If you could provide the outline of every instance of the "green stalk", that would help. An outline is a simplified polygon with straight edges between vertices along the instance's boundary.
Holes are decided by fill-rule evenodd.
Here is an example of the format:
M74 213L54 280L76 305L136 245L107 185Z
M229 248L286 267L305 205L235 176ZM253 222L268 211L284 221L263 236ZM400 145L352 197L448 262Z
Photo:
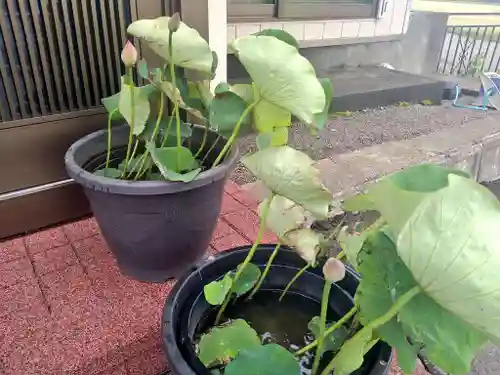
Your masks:
M337 329L345 324L352 316L356 314L357 310L357 306L355 306L338 321L330 327L325 330L324 335L325 338L331 334ZM308 345L300 349L294 353L295 356L299 356L303 354L312 349L318 345L318 341L317 339Z
M180 119L178 98L177 97L177 85L175 71L175 65L173 62L173 32L169 32L169 45L170 69L170 73L172 81L174 94L173 95L174 106L174 110L176 121L177 148L177 166L181 165L180 164L180 150L182 146L181 137Z
M161 121L163 116L164 106L164 95L162 91L160 91L160 102L158 111L158 115L153 132L150 138L150 142L154 142L160 127ZM140 159L140 165L138 161L134 167L127 177L131 176L135 170L138 164L139 168L135 177L134 180L137 180L141 173L147 159L148 153L146 149Z
M259 227L256 239L251 248L248 254L243 262L237 269L237 271L233 279L232 286L229 292L226 296L224 301L221 307L218 312L214 325L217 326L234 292L235 285L241 276L243 272L252 259L262 239L265 229L265 222L269 211L270 205L274 197L274 193L267 201L263 208Z
M124 177L125 172L127 169L129 161L131 149L133 141L133 134L135 118L134 95L134 89L133 74L132 67L127 69L127 77L129 82L131 94L131 122L133 123L129 124L130 128L129 136L126 155L125 162L124 170L121 177Z
M251 103L245 110L239 119L230 137L214 162L211 168L215 168L222 160L224 156L230 148L236 139L238 135L241 126L243 122L247 116L251 111L258 103L258 101Z
M107 130L108 128L107 146L107 154L105 168L108 168L109 166L110 159L111 153L112 131L112 118L115 113L118 112L118 108L115 108L108 116L108 123Z
M194 156L196 158L198 157L203 150L205 146L208 134L209 126L209 125L208 121L206 121L204 129L204 132L201 144L198 150Z
M310 264L306 264L303 268L296 273L296 274L290 281L287 285L283 292L281 294L279 298L280 303L284 297L293 284L304 272L308 270L311 266Z
M323 352L324 346L325 335L326 317L328 308L328 304L332 282L325 280L323 291L321 306L320 321L319 329L320 329L318 338L317 339L318 342L315 356L312 369L311 375L315 375L317 373L321 357Z
M358 336L362 336L368 331L370 332L376 329L390 321L393 317L397 315L401 309L417 295L421 292L420 286L415 286L398 298L387 312L381 316L373 320L367 325L355 334L350 340L355 340ZM320 375L329 375L333 371L335 364L335 356L326 367ZM371 340L366 347L370 349L370 346L374 345L373 340Z
M250 294L247 298L247 300L248 300L252 299L255 294L260 288L268 273L273 262L277 255L280 248L281 244L278 242L266 265L266 266L257 283Z
M168 138L170 132L171 126L173 122L173 117L172 115L175 115L175 108L172 112L174 112L170 116L166 131L165 132L164 137L162 142L161 147L164 147Z
M340 260L344 259L346 255L344 251L343 250L339 252L336 257L339 261Z
M207 152L204 156L201 162L201 164L203 164L208 156L212 151L215 147L219 141L221 137L219 134L216 139L211 146Z

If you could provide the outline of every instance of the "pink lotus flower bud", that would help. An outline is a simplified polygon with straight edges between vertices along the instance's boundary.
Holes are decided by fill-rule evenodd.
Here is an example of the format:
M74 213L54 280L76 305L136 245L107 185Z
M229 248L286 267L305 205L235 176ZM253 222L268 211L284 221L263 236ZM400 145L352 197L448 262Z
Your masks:
M128 40L122 51L121 56L122 61L126 67L130 67L134 66L137 61L138 55L138 53L136 49L133 44L129 41Z
M323 273L326 280L333 283L342 280L345 276L346 271L345 266L341 261L335 258L329 258L325 263L323 267Z
M179 29L181 21L180 14L177 12L172 15L173 16L169 19L168 26L169 30L173 33L174 33Z

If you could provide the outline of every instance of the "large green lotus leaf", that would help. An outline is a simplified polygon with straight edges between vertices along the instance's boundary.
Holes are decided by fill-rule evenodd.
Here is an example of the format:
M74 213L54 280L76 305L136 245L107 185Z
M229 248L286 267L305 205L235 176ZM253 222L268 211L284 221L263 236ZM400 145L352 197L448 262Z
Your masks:
M262 35L274 37L294 47L298 50L299 48L299 44L297 40L289 33L283 30L279 29L267 29L251 34L257 36L262 36Z
M349 335L349 330L345 326L341 326L336 329L330 334L325 337L324 344L324 351L338 351L346 339ZM320 317L315 315L308 324L308 328L313 334L317 339L319 335L320 331ZM327 328L331 327L335 322L331 322L326 324Z
M247 106L246 102L241 97L230 91L225 91L225 92L217 94L210 103L209 112L209 122L211 127L218 132L225 134L231 134L237 123L243 114ZM250 125L250 116L248 116L243 120L246 125ZM241 128L240 129L240 135L241 133Z
M317 78L313 67L309 61L300 54L296 48L271 36L258 36L250 35L233 41L232 46L238 58L251 77L257 89L260 99L268 101L290 112L298 118L308 124L314 123L315 114L323 112L325 105L325 93L321 84Z
M374 207L382 216L387 222L391 230L397 235L408 220L416 208L427 196L433 192L448 186L448 175L453 174L469 177L466 173L458 170L446 168L431 164L423 164L410 167L402 171L389 176L381 181L370 186L367 190L368 195Z
M239 96L243 99L244 99L247 104L251 104L254 100L254 90L251 84L236 84L231 86L230 90Z
M204 120L205 118L204 109L201 105L201 100L194 102L185 101L180 92L179 88L175 88L171 82L167 81L163 81L156 84L167 96L172 102L178 102L179 107L187 111L196 117ZM197 105L197 107L194 107L193 104Z
M268 228L280 238L284 238L287 233L298 228L302 227L307 220L307 214L303 207L284 197L280 196L275 196L272 200L267 213L265 224ZM262 218L263 207L267 206L269 199L266 199L259 204L259 214Z
M213 98L213 94L210 90L210 81L200 81L198 82L188 82L188 96L194 98L199 98L202 102L205 108L208 108Z
M94 175L104 177L117 179L121 177L122 173L122 171L118 169L114 168L102 168L104 169L100 169L94 172Z
M213 55L208 44L195 29L189 27L185 23L181 22L179 29L172 35L173 43L173 63L177 66L204 72L211 73L213 62ZM157 54L165 60L170 61L169 50L169 38L170 32L168 27L169 17L161 17L154 19L144 19L135 21L128 26L127 31L128 33L145 41L150 48Z
M212 329L209 333L203 335L198 345L199 349L198 357L205 366L210 367L219 364L226 364L234 358L238 356L243 350L261 347L261 342L255 330L249 326L245 320L241 319L235 319L230 324L220 328L216 327Z
M276 344L270 344L262 346L240 350L240 354L226 366L224 373L226 375L300 375L301 373L299 364L294 355L282 347Z
M356 233L350 234L347 226L344 226L340 231L337 237L337 240L345 254L349 263L357 269L358 265L358 254L362 247L366 237L366 232Z
M423 348L431 361L447 372L458 375L467 373L470 369L471 362L478 350L486 342L486 337L472 326L439 305L431 298L423 292L416 296L399 311L397 323L394 319L376 331L382 339L388 342L396 348L401 366L409 371L413 360L413 353L411 348L407 346L400 332L401 326L405 334L415 345ZM394 301L417 284L411 273L399 257L395 245L381 230L369 236L363 248L360 258L363 277L355 297L360 306L360 313L361 322L365 323L387 311Z
M163 116L160 121L156 139L163 140L168 128L168 135L176 137L177 134L175 118L172 121L170 125L170 130L168 126L171 118L167 116ZM150 141L152 135L157 121L157 117L150 117L146 123L145 129L140 136L144 141ZM192 134L192 128L190 124L180 121L181 138L189 138Z
M253 110L254 123L257 131L262 132L271 132L275 128L287 127L291 126L291 113L287 110L276 105L268 101L262 100L256 105Z
M333 360L335 372L334 370L335 375L349 375L362 366L364 359L364 353L366 348L372 340L373 332L370 330L363 330L362 334L357 334L343 344L340 350Z
M359 318L361 323L365 325L384 314L390 309L394 302L393 286L389 282L389 278L404 278L408 272L404 267L402 268L398 258L394 243L381 232L377 232L369 235L365 242L361 242L362 249L357 258L359 264L358 271L363 275L355 296L356 303L359 307ZM405 374L412 374L416 367L417 349L409 343L400 322L395 317L387 323L376 329L376 334L383 340L396 349L398 356L398 361Z
M252 289L259 279L261 275L261 272L259 267L251 263L248 263L245 268L241 274L238 280L234 282L233 292L238 296L240 296L246 293ZM242 266L240 265L237 267L239 268Z
M313 165L313 160L307 155L288 146L281 146L264 149L243 158L242 163L274 193L285 197L301 205L319 219L327 217L329 206L332 200L332 196L328 189L321 183L319 172Z
M122 77L122 84L119 96L119 103L118 105L119 111L128 124L133 128L133 135L139 135L144 131L146 122L148 120L150 113L150 107L149 96L156 88L152 85L138 87L125 83L124 77Z
M500 253L498 245L498 235L500 231L500 204L494 195L482 186L469 179L450 173L448 187L438 191L429 196L417 208L400 233L397 242L398 253L419 284L437 303L491 337L500 342Z
M333 87L330 79L326 78L321 78L319 80L323 88L325 95L325 106L322 112L315 115L315 120L313 124L316 129L323 129L324 126L328 119L330 109L333 97Z
M119 104L120 92L109 97L103 98L102 97L101 101L109 115L113 114L112 115L112 120L114 121L118 120L122 120L123 118L119 111Z
M217 280L205 285L204 288L204 294L205 298L209 304L214 305L221 305L224 301L232 286L232 282L233 282L232 278L230 274L226 274L221 280Z
M256 138L256 143L259 150L262 150L270 147L285 146L288 142L288 128L284 127L279 127L270 132L263 133L259 133Z
M169 170L176 172L190 171L198 167L198 164L191 152L188 148L184 147L176 148L178 147L167 147L155 148L148 144L148 149L151 153L155 153L153 159L158 160L163 166Z
M324 238L321 234L314 231L310 229L305 228L299 229L288 232L283 238L283 242L293 248L301 258L313 267L316 263L316 259L321 249L321 245Z
M373 201L368 194L361 193L350 197L346 198L342 204L342 210L350 212L363 212L367 211L376 210L376 208Z

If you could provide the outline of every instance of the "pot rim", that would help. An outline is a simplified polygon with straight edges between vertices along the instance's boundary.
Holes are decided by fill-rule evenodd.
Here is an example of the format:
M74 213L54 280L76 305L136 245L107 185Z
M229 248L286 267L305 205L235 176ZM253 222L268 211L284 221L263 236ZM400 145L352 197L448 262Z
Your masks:
M186 191L198 188L227 177L238 161L239 151L237 143L232 146L230 152L218 166L202 172L192 181L187 183L182 182L162 181L131 181L114 179L101 176L97 176L83 169L75 160L75 153L82 147L92 142L96 142L101 138L105 137L108 131L107 129L101 129L77 140L68 149L65 155L65 163L67 172L72 179L85 187L93 190L126 195L147 195L170 194ZM128 125L121 125L123 126L113 127L114 131L120 131L128 127ZM200 129L205 129L201 126L194 123L193 127ZM219 134L209 128L211 134Z
M184 286L186 282L189 278L193 277L205 267L215 262L219 259L229 254L241 251L248 251L251 246L246 245L235 247L206 258L197 264L193 265L183 276L179 278L167 296L162 313L162 323L161 334L164 348L168 348L166 355L173 368L173 361L175 364L175 374L192 375L198 375L183 356L181 352L174 333L175 329L168 329L167 327L172 325L174 318L174 310L178 304L178 298L179 292ZM388 374L393 355L391 347L383 341L384 348L381 350L380 359L372 368L369 375L384 375ZM359 280L360 275L355 269L348 265L346 265L351 275ZM275 245L269 244L261 244L259 248L275 247ZM286 246L282 246L282 250L294 252ZM386 364L380 361L387 358Z

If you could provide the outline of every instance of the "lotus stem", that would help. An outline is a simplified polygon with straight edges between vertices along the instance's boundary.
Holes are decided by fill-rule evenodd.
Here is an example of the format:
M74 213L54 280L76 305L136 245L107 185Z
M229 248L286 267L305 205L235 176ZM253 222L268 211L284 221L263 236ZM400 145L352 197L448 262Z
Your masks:
M398 298L387 312L381 316L373 320L363 328L354 335L350 340L354 340L360 336L362 336L368 331L370 332L376 329L390 321L393 317L397 315L401 309L417 295L421 292L421 288L419 286L415 286L409 290ZM321 374L322 375L329 375L333 371L335 364L335 356L325 368ZM375 344L372 339L366 347L372 346Z
M256 238L249 252L240 267L238 267L235 276L234 276L231 288L218 312L215 322L216 327L220 322L221 318L234 292L235 285L241 276L243 272L247 266L251 261L262 239L265 229L265 224L267 216L269 211L270 205L274 197L274 193L266 202L262 210L262 214L258 231Z
M164 106L164 95L162 91L160 91L160 102L158 111L158 115L153 132L150 138L150 142L154 142L159 130L162 118L163 118ZM142 173L141 173L147 159L148 154L148 150L145 150L139 162L134 165L134 167L127 177L131 176L139 164L139 168L134 179L137 180Z
M219 141L221 137L219 134L216 139L211 146L207 152L204 156L201 162L201 164L203 164L208 156L213 150Z
M355 306L350 310L339 320L330 327L325 330L324 335L325 338L331 334L337 329L345 324L351 317L355 315L357 311L357 307ZM314 348L318 345L318 341L317 339L308 345L300 349L294 353L295 356L299 356Z
M278 253L281 246L281 243L278 242L276 245L274 250L267 262L266 266L257 283L250 294L247 298L247 300L249 300L253 298L253 297L260 288L267 275L269 272L271 266Z
M323 352L324 346L325 335L326 317L328 308L328 304L332 283L331 281L325 280L323 291L321 306L320 320L319 331L319 335L317 339L318 344L317 345L316 352L314 360L311 374L314 375L317 373L321 357Z
M340 260L344 259L346 255L344 251L343 250L341 251L337 254L336 259Z
M177 166L180 167L180 150L182 146L181 138L180 119L179 108L180 92L179 95L179 99L177 96L177 86L175 69L175 65L173 62L173 32L170 32L169 35L169 48L168 46L170 61L170 73L172 81L173 89L174 112L176 120L177 149Z
M121 177L124 177L126 171L128 166L133 139L133 135L135 119L134 95L134 89L133 74L132 67L127 68L127 77L129 82L131 98L130 102L131 106L131 124L129 124L130 128L126 155L125 162L124 171L122 171Z
M162 147L164 147L166 145L173 121L173 119L175 115L175 109L173 109L167 125L167 128L165 132L161 146Z
M238 135L241 126L243 122L247 116L251 111L258 103L258 101L252 103L246 108L241 116L237 122L235 127L230 137L214 162L211 168L215 168L221 161L230 148L236 139Z
M205 146L208 134L209 126L208 120L207 122L206 120L204 128L204 132L201 144L198 150L194 156L196 158L200 155L203 150Z
M108 122L107 127L108 131L107 144L107 152L105 168L108 168L109 166L110 159L111 155L111 151L112 133L112 118L115 113L118 112L118 108L115 108L108 116Z
M310 264L306 264L303 268L296 273L296 274L290 281L287 285L284 290L281 294L279 298L280 303L288 291L295 282L304 272L308 270L311 266Z

